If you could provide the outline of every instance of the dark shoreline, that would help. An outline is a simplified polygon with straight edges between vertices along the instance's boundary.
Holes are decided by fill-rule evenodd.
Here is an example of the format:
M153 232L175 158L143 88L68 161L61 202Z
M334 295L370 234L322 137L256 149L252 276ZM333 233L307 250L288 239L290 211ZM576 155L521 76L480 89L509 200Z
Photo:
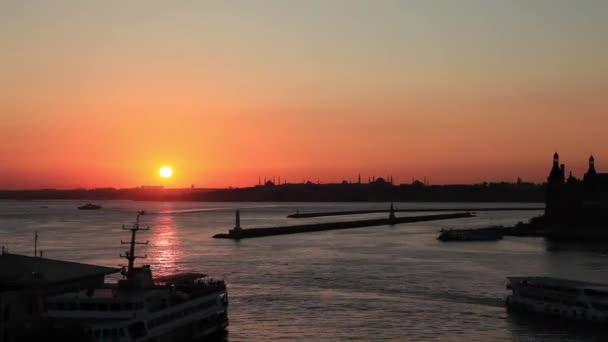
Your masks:
M135 188L57 189L21 190L0 190L0 199L25 200L49 200L53 199L90 201L101 200L175 201L232 202L478 202L532 202L543 203L545 195L545 186L541 184L525 183L488 183L468 185L438 185L404 184L397 185L385 182L370 183L318 184L313 183L285 184L276 185L271 184L240 188L187 188L139 187Z

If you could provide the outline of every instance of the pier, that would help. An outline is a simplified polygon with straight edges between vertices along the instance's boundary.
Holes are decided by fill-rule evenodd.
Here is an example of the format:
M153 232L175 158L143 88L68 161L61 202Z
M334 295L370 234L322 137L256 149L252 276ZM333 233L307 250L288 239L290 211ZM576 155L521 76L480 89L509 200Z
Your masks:
M410 209L393 209L394 212L410 213L415 212L472 212L495 211L541 211L545 209L544 207L501 207L497 208L432 208ZM299 212L286 216L289 218L309 218L329 216L357 215L360 214L389 213L391 209L373 209L369 210L356 210L342 211L322 212L300 213Z
M395 217L394 214L386 218L369 219L352 221L336 222L318 223L288 226L284 226L261 228L252 228L244 229L240 227L240 216L238 216L238 221L236 226L227 233L216 234L212 238L231 239L236 240L250 238L279 235L335 230L398 224L451 219L468 218L476 216L470 212L465 213L459 213L404 217Z

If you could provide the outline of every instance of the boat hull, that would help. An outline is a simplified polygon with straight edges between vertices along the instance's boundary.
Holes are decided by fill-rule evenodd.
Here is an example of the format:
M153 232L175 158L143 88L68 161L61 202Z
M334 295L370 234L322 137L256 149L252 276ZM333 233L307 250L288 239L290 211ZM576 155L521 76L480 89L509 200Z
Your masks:
M540 301L536 301L511 295L506 296L506 305L509 310L514 311L518 311L532 313L539 315L554 317L570 320L597 323L604 323L608 322L608 316L606 313L591 309L556 303L551 303Z

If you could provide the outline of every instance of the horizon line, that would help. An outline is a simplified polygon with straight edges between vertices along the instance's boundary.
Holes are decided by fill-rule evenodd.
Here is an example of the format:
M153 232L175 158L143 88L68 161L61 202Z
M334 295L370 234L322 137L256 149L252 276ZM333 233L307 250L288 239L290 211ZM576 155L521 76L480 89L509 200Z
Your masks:
M417 183L401 183L397 184L389 182L382 183L366 182L350 182L346 183L338 182L314 182L310 181L294 183L290 182L270 185L262 184L258 184L247 186L198 187L168 187L161 185L143 185L128 187L114 187L110 186L94 187L48 187L26 188L4 189L0 188L0 192L31 191L73 191L77 190L81 191L104 190L194 190L223 190L240 189L260 187L271 186L300 185L365 185L384 184L392 186L409 186L413 185L432 186L474 186L488 184L510 184L515 185L519 184L538 185L543 185L548 182L530 182L521 180L513 182L505 181L488 181L472 183L437 183L433 184L420 181Z

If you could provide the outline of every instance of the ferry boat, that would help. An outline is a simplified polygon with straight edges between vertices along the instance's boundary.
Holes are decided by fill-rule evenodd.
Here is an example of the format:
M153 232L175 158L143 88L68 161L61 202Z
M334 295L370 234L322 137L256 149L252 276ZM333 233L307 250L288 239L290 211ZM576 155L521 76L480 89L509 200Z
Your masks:
M512 290L512 294L507 296L506 302L508 309L517 309L570 319L601 323L608 322L608 285L549 277L508 277L507 289Z
M99 205L94 204L90 203L88 203L84 205L78 207L79 210L95 210L103 208Z
M474 229L442 229L439 235L436 240L445 241L494 241L503 239L503 235L502 230L505 228L502 226L495 226L491 227Z
M120 242L131 247L122 257L128 260L128 266L122 268L121 273L125 277L116 284L105 284L98 288L63 294L51 297L47 301L46 318L63 327L71 327L76 323L88 341L113 341L117 342L146 341L184 341L199 340L207 337L222 335L228 325L228 297L226 285L223 280L215 280L199 273L186 273L167 276L154 279L150 267L146 265L139 267L133 266L136 258L146 258L135 255L135 245L149 242L136 242L136 232L150 228L140 228L140 218L145 212L140 211L132 227L123 229L131 231L131 242Z

